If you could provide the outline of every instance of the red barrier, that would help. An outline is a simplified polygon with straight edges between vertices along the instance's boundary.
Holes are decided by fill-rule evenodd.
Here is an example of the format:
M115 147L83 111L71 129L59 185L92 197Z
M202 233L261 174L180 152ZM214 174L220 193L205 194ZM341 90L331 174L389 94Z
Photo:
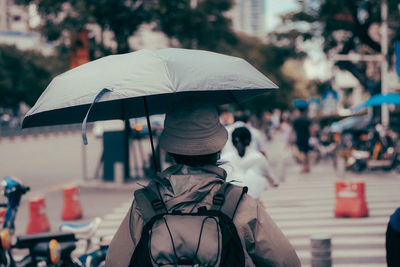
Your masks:
M73 186L65 187L63 191L64 191L64 205L62 213L62 219L65 220L73 220L82 218L83 214L79 198L78 186L74 185Z
M7 208L0 208L0 227L2 227L4 223L5 219L5 216Z
M29 212L30 216L28 225L27 230L27 234L40 233L45 232L49 232L50 230L50 226L45 210L45 200L43 196L40 196L29 200Z
M335 217L368 217L368 209L367 204L365 200L365 186L364 182L360 181L348 181L340 180L336 182L336 196L335 213Z

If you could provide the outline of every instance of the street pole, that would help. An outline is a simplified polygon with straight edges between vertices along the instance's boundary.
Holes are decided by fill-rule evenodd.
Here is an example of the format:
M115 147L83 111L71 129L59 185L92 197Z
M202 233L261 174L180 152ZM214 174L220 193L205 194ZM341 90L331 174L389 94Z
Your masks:
M388 63L387 57L388 51L388 27L387 23L388 11L387 0L382 0L381 5L381 17L382 21L381 28L381 53L382 57L381 66L381 94L388 94L388 81L387 77ZM381 106L381 121L383 126L388 127L389 125L389 112L388 105L385 104Z
M310 235L311 251L311 266L314 267L330 267L332 266L331 245L331 236L329 235L312 235L311 237Z

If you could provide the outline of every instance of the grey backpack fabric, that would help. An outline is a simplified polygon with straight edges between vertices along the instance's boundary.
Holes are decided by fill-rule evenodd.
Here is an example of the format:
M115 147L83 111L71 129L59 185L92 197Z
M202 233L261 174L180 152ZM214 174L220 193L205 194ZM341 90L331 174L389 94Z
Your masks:
M201 207L194 213L183 213L179 211L172 211L168 212L159 193L157 181L148 186L135 192L135 200L145 223L140 240L132 256L129 266L141 266L145 267L164 266L230 266L234 267L245 266L245 261L243 247L232 220L243 194L247 193L247 188L233 185L225 182L213 197L213 205L208 211L205 207Z

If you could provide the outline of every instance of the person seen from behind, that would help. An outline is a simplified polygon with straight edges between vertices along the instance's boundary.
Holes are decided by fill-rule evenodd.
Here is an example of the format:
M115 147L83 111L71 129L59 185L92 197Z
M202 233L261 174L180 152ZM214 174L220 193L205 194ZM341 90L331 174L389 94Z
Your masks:
M156 176L149 185L137 191L131 207L112 240L107 255L106 266L250 266L280 266L295 267L300 266L299 258L290 243L259 202L247 194L243 188L224 182L228 179L225 170L219 167L218 158L228 138L228 133L219 120L216 108L212 106L193 106L187 104L175 106L167 112L162 133L159 138L159 145L172 156L174 164ZM222 222L233 222L229 231L216 231L215 223ZM199 225L198 220L202 216L188 216L194 213L203 214L211 211L214 216L206 216ZM230 253L225 247L234 243L241 253ZM224 234L231 234L231 240L238 242L228 242L224 238ZM220 215L218 221L212 218L221 212L226 215ZM237 192L241 191L240 198L231 192ZM157 213L156 217L149 216L150 212ZM149 227L149 223L155 219L156 223ZM224 224L218 224L220 229L224 229ZM243 261L236 261L241 254ZM143 201L150 197L151 201ZM188 223L182 225L183 220ZM144 242L149 239L149 243Z
M231 135L234 130L239 127L244 127L248 128L251 133L252 137L251 143L248 145L261 153L267 158L266 147L265 148L266 143L266 139L264 134L259 130L250 124L249 120L250 118L250 112L248 111L242 112L244 111L236 111L234 115L234 123L226 126L228 133L228 140L225 146L222 151L222 160L224 160L225 153L226 154L236 150L235 149L231 140Z
M232 142L236 150L227 154L224 158L227 162L223 166L228 172L228 178L232 180L242 182L244 186L248 186L248 194L254 198L259 199L261 193L265 191L269 185L274 187L278 187L278 180L271 168L268 161L266 161L264 156L258 151L248 146L251 141L251 132L245 127L239 127L234 130L232 134Z
M307 113L308 110L307 107L299 107L300 115L293 122L293 128L295 132L296 138L296 145L298 149L301 163L302 166L301 173L308 173L310 170L308 154L310 147L309 143L310 135L311 120L308 118Z

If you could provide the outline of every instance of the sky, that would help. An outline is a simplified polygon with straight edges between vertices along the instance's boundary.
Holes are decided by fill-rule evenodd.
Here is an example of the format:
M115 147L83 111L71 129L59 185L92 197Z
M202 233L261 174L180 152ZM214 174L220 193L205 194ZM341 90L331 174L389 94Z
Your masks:
M325 80L329 78L331 74L330 70L330 66L322 52L321 43L316 42L308 46L307 50L309 54L309 58L306 59L304 65L307 77L311 79L320 79ZM266 12L265 20L265 24L267 32L274 30L278 26L281 21L279 16L282 14L299 9L300 7L296 0L265 0Z

